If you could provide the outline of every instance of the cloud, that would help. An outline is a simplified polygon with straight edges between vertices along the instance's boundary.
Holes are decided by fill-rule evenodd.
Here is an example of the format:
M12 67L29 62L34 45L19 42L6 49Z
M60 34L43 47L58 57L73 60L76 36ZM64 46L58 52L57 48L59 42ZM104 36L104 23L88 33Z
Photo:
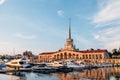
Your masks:
M36 39L38 37L35 35L26 35L19 33L15 34L16 37L23 39Z
M4 4L5 0L0 0L0 5Z
M93 16L92 21L92 23L96 25L98 27L109 25L111 25L111 23L114 24L116 24L116 21L119 21L120 23L120 0L114 0L116 1L112 0L108 0L102 1L104 0L98 0L98 5L99 9L97 13Z
M94 34L94 38L98 41L99 41L99 44L102 44L104 48L106 48L110 50L114 48L119 48L120 46L120 35L119 34L120 30L120 26L115 26L117 27L113 27L102 30Z
M120 30L120 26L116 27L114 27L105 29L98 32L94 34L94 38L100 40L98 41L102 41L106 42L111 41L120 40L120 35L119 34Z
M59 16L63 16L64 12L63 10L58 10L57 13Z
M96 29L96 30L93 35L95 40L98 41L98 45L102 45L100 46L109 50L112 50L114 48L119 48L120 46L120 34L119 36L120 28L120 0L115 0L117 1L111 0L98 0L98 12L94 14L94 16L92 18L92 23L95 25ZM103 27L105 28L100 28Z

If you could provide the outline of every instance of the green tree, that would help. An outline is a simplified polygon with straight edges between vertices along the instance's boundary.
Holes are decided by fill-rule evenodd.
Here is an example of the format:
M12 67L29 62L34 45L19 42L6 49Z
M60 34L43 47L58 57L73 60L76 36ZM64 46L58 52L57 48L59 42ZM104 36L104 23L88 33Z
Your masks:
M120 47L118 50L118 55L120 55Z
M118 53L117 49L113 49L112 52L113 55L118 55Z
M108 52L109 57L112 58L112 53L110 52Z
M31 51L25 51L24 53L23 51L23 56L29 57L27 58L33 57L33 55Z

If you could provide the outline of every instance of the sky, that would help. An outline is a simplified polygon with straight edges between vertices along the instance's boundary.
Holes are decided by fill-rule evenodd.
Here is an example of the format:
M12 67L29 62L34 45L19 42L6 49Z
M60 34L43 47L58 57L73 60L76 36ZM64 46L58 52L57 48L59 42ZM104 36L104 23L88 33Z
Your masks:
M66 39L68 35L68 19L71 18L71 27L72 37L77 48L81 49L79 50L84 50L92 48L97 49L106 49L110 51L114 48L119 48L120 46L120 0L0 0L0 54L18 54L23 52L27 50L33 52L33 54L38 54L44 52L49 52L56 51L64 47L65 42L66 44Z

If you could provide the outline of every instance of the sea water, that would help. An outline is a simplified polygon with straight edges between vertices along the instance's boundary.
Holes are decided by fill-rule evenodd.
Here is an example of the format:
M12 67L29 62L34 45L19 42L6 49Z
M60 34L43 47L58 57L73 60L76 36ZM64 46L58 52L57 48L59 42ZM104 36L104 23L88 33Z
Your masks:
M66 73L61 73L63 72L59 73L60 72L56 73L44 74L40 73L28 72L20 72L18 76L18 74L0 74L0 80L120 80L120 67L110 67L108 68L101 68L93 69L89 70L77 71Z

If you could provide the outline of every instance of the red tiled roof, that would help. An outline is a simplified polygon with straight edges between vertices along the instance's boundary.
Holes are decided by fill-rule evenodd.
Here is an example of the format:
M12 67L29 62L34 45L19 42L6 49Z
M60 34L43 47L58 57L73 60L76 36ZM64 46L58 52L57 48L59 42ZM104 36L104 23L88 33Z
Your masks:
M42 55L53 54L57 52L42 52L44 53L41 53L38 55Z
M108 50L105 49L101 50L85 50L79 51L77 52L86 53L103 53L107 51ZM44 52L39 54L40 55L44 55L53 54L57 52Z
M105 49L102 50L86 50L80 51L78 52L85 53L100 53L108 51Z

